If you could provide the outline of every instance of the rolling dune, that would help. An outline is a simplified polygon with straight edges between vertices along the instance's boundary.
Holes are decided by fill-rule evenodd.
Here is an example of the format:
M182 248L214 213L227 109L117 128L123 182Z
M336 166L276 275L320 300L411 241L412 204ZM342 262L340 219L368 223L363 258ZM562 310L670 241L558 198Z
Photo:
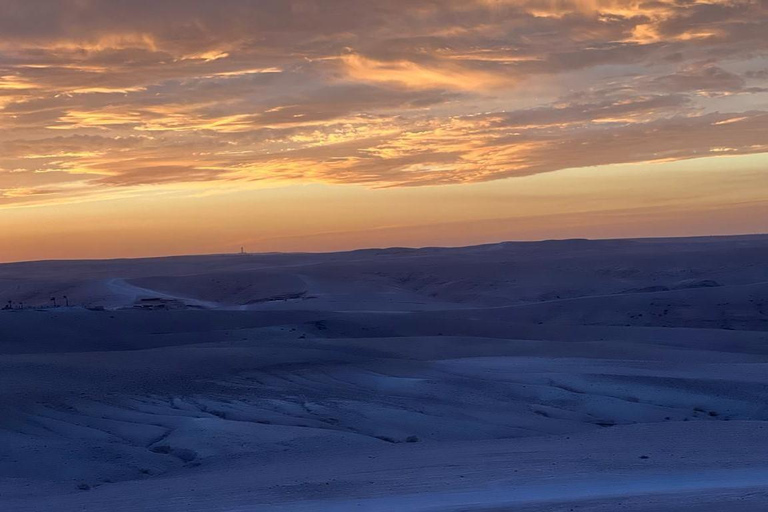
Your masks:
M0 311L0 507L12 511L152 510L163 511L411 510L536 511L568 510L755 511L768 508L768 465L763 454L768 435L768 284L768 237L682 240L575 241L511 244L453 249L359 251L334 254L218 256L108 262L42 262L0 266L2 299L26 308ZM71 306L51 308L50 298L66 294Z

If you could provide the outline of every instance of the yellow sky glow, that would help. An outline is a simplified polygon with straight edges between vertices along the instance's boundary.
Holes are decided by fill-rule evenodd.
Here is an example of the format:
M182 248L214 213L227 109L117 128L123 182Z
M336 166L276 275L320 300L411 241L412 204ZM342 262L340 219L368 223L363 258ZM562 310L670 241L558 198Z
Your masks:
M290 0L274 3L246 0L171 0L131 3L114 0L44 0L44 10L22 0L5 0L0 7L0 261L68 257L105 257L230 251L246 244L251 250L328 250L391 245L467 244L514 238L665 235L765 231L768 194L768 4L751 0L643 1L635 0L392 0Z

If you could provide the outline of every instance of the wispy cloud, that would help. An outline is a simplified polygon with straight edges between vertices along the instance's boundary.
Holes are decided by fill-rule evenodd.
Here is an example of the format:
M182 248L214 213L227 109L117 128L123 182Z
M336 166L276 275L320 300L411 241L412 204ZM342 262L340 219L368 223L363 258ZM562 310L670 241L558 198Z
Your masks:
M0 204L98 194L126 187L203 185L216 182L292 181L364 184L373 187L475 182L586 166L768 151L768 4L759 0L594 0L590 1L504 0L398 0L383 2L352 0L164 0L62 0L38 1L6 0L0 4Z

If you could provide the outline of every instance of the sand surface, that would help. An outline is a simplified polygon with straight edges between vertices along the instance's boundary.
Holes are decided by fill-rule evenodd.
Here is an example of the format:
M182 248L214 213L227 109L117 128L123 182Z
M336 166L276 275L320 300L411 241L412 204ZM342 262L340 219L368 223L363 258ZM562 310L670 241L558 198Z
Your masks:
M768 505L768 236L718 238L510 243L465 248L389 249L327 254L222 255L135 260L35 262L0 265L0 306L9 303L16 309L0 311L0 509L4 511L201 511L224 512L277 511L545 511L764 512Z

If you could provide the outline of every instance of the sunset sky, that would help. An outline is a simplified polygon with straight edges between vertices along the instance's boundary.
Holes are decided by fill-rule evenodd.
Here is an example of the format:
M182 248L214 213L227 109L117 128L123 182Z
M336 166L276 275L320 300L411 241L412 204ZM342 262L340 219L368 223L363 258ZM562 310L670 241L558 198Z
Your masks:
M377 246L463 245L512 239L657 236L768 232L768 0L1 0L0 5L0 260L133 256L282 250L322 251Z

